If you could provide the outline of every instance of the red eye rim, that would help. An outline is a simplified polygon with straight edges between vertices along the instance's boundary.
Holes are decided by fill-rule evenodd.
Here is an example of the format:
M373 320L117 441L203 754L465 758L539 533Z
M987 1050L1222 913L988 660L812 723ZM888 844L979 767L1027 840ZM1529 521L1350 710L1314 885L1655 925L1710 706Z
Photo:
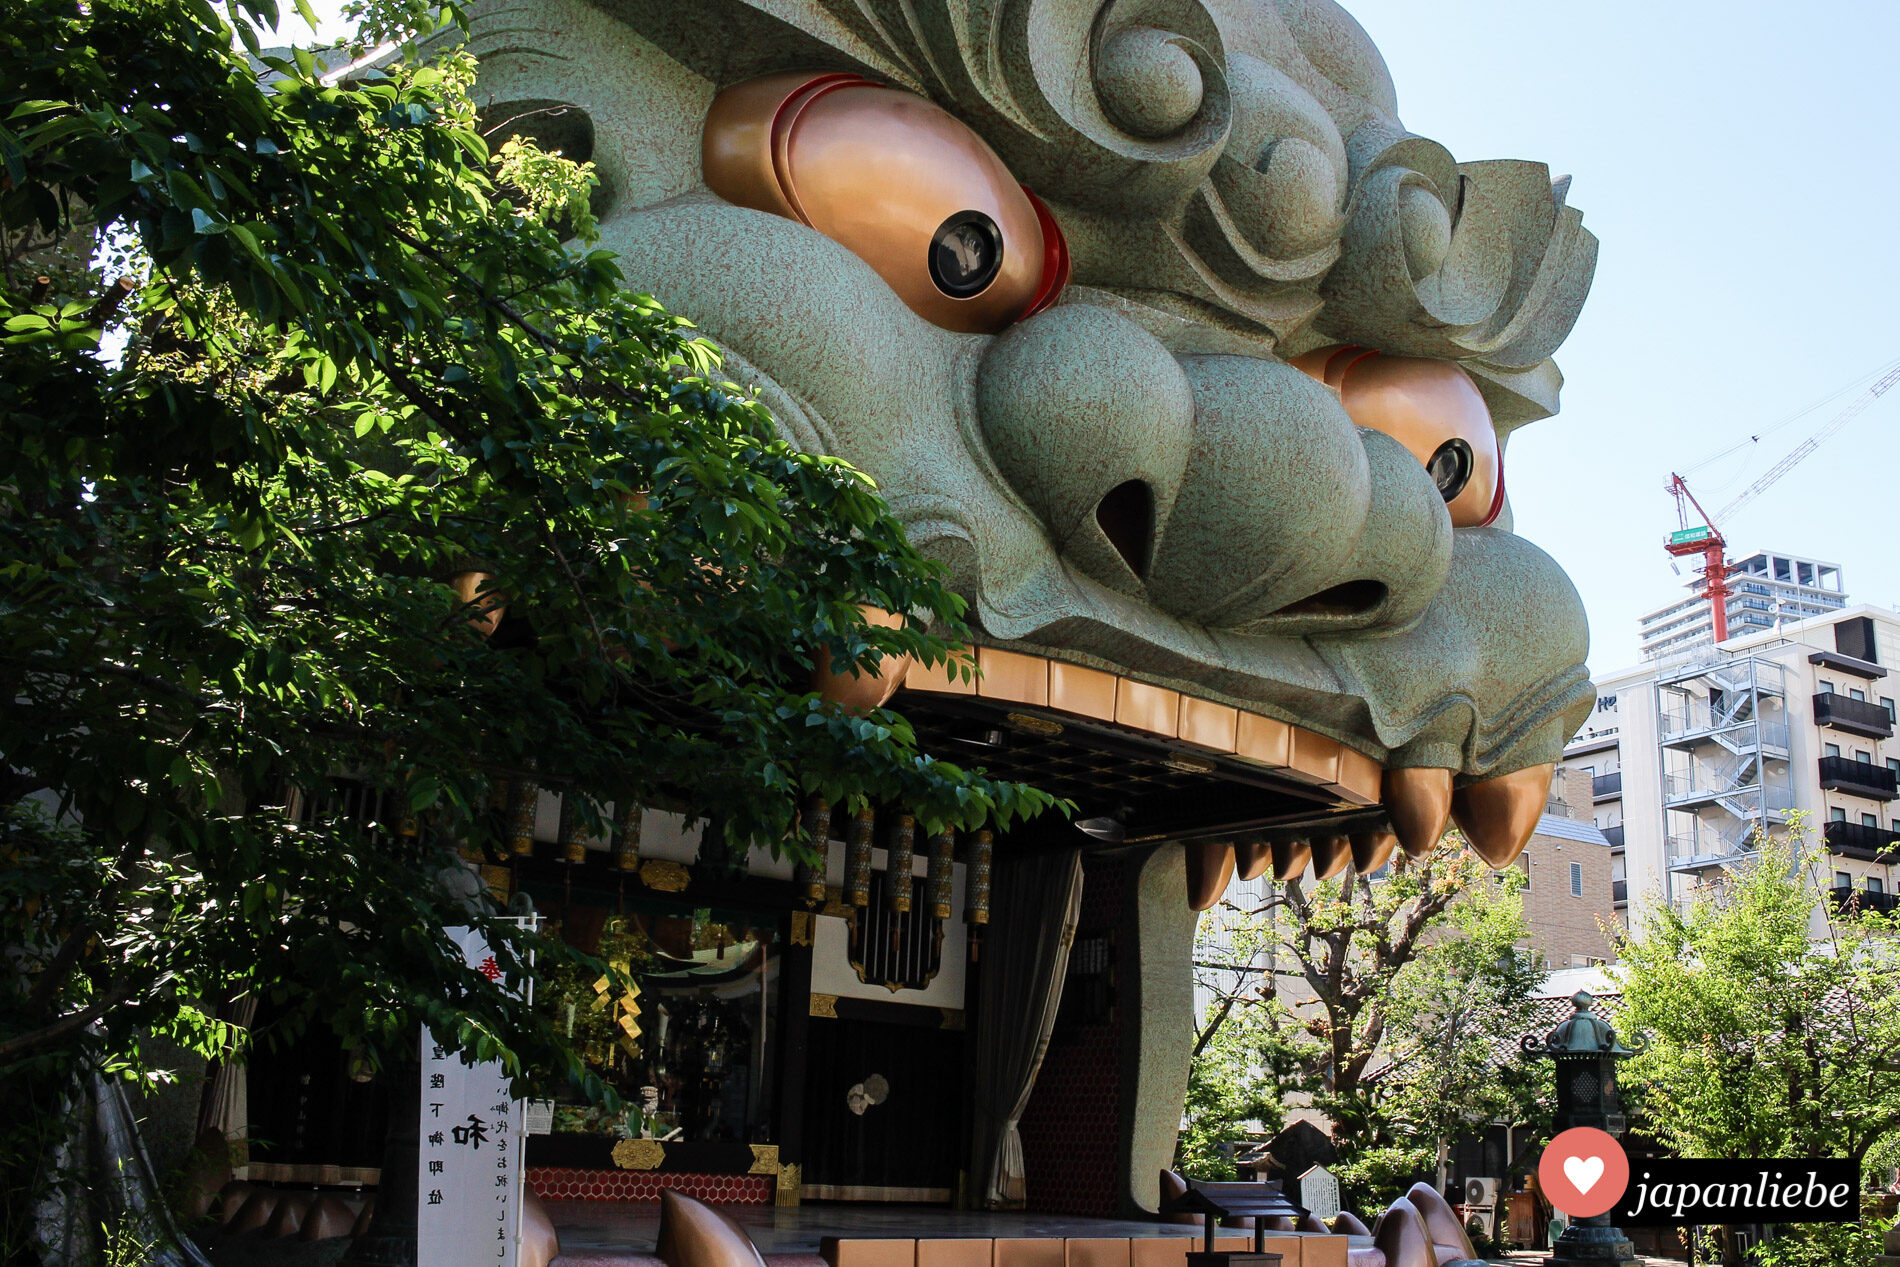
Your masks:
M1043 237L1044 257L1041 281L1035 295L1016 321L1024 320L1054 305L1070 280L1071 260L1061 229L1043 201L1025 185L1022 189L1035 211Z
M1501 514L1505 501L1505 465L1502 450L1498 455L1498 472L1494 496L1487 514L1477 527L1491 527Z

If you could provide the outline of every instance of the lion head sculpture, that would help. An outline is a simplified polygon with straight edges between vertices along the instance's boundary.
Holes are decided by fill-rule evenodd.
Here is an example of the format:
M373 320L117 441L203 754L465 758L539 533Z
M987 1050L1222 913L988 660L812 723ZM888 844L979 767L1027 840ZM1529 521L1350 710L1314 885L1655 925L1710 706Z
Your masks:
M1504 453L1511 430L1556 412L1561 377L1550 357L1577 317L1594 269L1595 241L1541 163L1465 161L1402 126L1387 68L1359 25L1328 0L492 0L476 12L483 101L599 169L602 236L628 276L725 348L731 375L759 391L798 447L844 458L874 477L916 545L948 566L984 644L1099 668L1297 727L1375 765L1374 786L1407 848L1454 814L1494 864L1516 857L1543 807L1550 767L1590 703L1585 620L1574 588L1549 557L1510 531Z

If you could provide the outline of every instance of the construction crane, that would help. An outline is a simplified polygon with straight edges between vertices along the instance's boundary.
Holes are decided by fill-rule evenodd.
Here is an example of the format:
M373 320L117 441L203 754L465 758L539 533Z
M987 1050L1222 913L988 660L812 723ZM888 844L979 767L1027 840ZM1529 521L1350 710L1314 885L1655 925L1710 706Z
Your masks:
M1682 475L1673 472L1665 490L1675 498L1679 527L1665 541L1665 551L1674 558L1703 554L1704 592L1711 604L1713 641L1720 643L1727 639L1726 600L1733 592L1728 583L1731 569L1726 559L1726 541L1717 527L1769 488L1900 382L1900 367L1893 368L1837 413L1711 518L1695 499ZM1691 524L1688 511L1692 507L1702 523Z

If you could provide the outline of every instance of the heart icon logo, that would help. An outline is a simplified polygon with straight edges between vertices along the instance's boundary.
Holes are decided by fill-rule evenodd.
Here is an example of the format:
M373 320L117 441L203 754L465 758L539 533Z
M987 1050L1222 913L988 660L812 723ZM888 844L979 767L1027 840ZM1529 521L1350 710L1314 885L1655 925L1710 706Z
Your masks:
M1560 1132L1546 1147L1538 1163L1538 1182L1552 1204L1572 1219L1593 1217L1610 1211L1627 1192L1630 1180L1630 1167L1627 1155L1614 1137L1596 1128L1579 1127Z
M1605 1162L1601 1156L1570 1156L1563 1160L1563 1170L1566 1177L1580 1194L1587 1194L1594 1187L1605 1171Z

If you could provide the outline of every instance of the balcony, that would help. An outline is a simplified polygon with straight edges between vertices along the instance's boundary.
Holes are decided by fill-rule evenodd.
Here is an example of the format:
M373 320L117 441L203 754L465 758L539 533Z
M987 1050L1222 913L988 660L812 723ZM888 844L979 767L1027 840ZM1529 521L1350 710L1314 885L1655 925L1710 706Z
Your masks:
M1793 790L1782 782L1789 776L1784 772L1769 775L1772 781L1764 783L1760 761L1738 759L1720 763L1692 762L1687 769L1664 774L1663 785L1666 807L1685 809L1718 804L1733 817L1748 820L1786 821L1794 806Z
M1614 904L1619 906L1628 904L1628 883L1626 879L1616 879L1612 881L1613 899Z
M1847 912L1875 912L1886 914L1900 908L1900 895L1870 891L1844 886L1832 888L1831 897L1836 910Z
M1893 734L1893 719L1882 706L1835 692L1822 692L1813 696L1814 717L1817 725L1836 729L1871 738L1887 738Z
M1819 759L1820 786L1825 790L1835 791L1884 802L1896 798L1896 776L1892 771L1865 761L1835 756L1826 756Z
M1616 849L1621 849L1625 847L1624 836L1624 827L1621 823L1614 826L1602 828L1601 831L1612 847Z
M1593 803L1620 797L1622 788L1622 776L1620 771L1592 777L1592 791Z
M1824 824L1824 838L1829 852L1870 861L1886 863L1900 860L1900 833L1875 826L1832 819Z
M1670 869L1677 872L1699 872L1727 867L1754 857L1758 852L1756 831L1750 829L1729 833L1723 833L1706 824L1698 823L1692 830L1668 835L1665 839L1666 862Z

